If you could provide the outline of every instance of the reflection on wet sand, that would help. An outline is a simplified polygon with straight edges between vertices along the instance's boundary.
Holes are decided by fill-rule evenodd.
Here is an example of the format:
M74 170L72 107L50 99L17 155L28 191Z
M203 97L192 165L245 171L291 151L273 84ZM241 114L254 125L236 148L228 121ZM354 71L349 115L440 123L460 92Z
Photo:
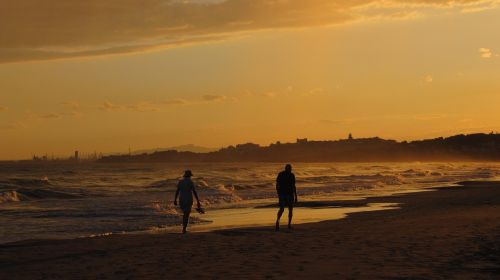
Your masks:
M205 215L199 216L202 219L210 222L192 225L191 231L202 232L224 229L259 226L269 226L274 224L277 208L261 207L257 208L237 208L213 210ZM308 203L311 206L299 206L294 209L294 224L300 224L318 222L328 220L335 220L345 218L349 213L376 211L398 209L398 203L370 203L363 206L357 206L353 205L349 207L338 206L333 203L322 203L317 205Z

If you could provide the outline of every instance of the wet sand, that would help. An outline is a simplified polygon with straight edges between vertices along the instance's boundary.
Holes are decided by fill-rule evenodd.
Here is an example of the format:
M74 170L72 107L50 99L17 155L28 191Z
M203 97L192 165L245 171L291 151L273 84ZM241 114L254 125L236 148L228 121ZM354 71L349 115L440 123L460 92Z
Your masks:
M440 188L434 192L426 192L371 198L361 201L345 202L327 202L332 205L341 204L361 207L371 203L398 203L400 208L380 211L351 213L344 219L296 225L293 231L274 232L272 227L241 228L190 234L119 235L80 239L53 241L26 241L0 245L0 279L184 279L188 278L213 279L452 279L500 279L500 182L467 182L462 187Z
M237 208L213 210L204 215L197 215L198 217L212 222L192 225L189 230L192 232L206 232L223 229L232 229L246 227L274 226L278 207L275 203L268 206L253 208ZM366 205L363 201L353 201L355 202L341 204L334 202L301 202L297 204L294 210L294 224L313 223L328 220L335 220L344 218L349 214L357 212L380 211L397 208L398 203L370 203ZM286 209L282 218L282 226L286 227L288 213ZM180 227L171 227L165 231L171 232L174 230L179 233Z

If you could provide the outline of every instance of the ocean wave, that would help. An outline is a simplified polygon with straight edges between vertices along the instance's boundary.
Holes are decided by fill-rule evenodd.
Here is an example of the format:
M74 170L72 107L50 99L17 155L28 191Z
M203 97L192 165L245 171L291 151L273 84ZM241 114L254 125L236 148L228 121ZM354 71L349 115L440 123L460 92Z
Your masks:
M364 183L375 183L389 185L400 185L406 183L406 181L403 176L387 174L382 174L378 173L371 175L348 175L340 176L336 175L330 176L316 176L312 177L300 178L297 181L298 184L302 184L306 183L313 184L321 184L334 185L342 183L351 183L355 184Z
M133 167L129 168L124 168L112 169L112 172L115 173L139 173L150 172L154 171L154 169L150 167Z
M406 181L401 177L397 175L385 175L378 173L379 174L369 175L354 175L344 176L340 177L351 182L355 183L361 181L365 181L376 182L381 183L387 185L400 185L406 183Z
M227 203L233 203L242 201L242 198L236 194L235 189L233 185L227 185L221 184L211 185L206 184L206 185L198 185L198 191L203 199L205 206L209 206L214 204Z
M23 200L23 196L18 194L16 191L3 191L5 192L0 192L0 203L11 202L18 202L22 200Z
M400 175L406 177L424 177L430 175L431 171L427 170L421 170L410 169L400 172Z
M147 187L152 188L163 188L172 187L176 187L177 184L179 179L164 179L166 180L162 180L156 181L148 185Z
M297 180L296 178L297 183L320 183L331 182L336 180L340 177L344 177L342 176L332 175L314 176L310 175L312 176L304 177L298 177L296 176Z
M0 203L11 202L16 202L32 200L51 199L72 199L81 198L84 196L81 194L74 194L60 191L39 189L18 189L16 190L9 190L0 192Z
M233 189L238 191L249 190L264 189L273 188L274 186L274 182L262 182L264 183L245 184L232 184L230 185Z
M35 179L27 178L29 179L21 178L12 178L5 180L1 180L0 183L0 187L5 188L29 187L33 187L50 186L52 185L48 178L47 177L43 177L40 179Z
M500 173L500 172L498 169L484 168L479 167L481 168L476 168L475 172L473 174L478 177L481 178L490 178L498 176Z
M196 185L199 187L209 187L209 184L204 180L200 178L201 179L196 180Z

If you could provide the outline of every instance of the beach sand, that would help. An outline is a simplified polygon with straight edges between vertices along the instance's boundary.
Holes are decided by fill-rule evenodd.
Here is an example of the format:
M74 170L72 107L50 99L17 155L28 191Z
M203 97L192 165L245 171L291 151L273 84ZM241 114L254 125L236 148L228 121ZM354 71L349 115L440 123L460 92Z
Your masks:
M439 188L435 191L371 198L353 203L364 205L368 203L400 203L400 208L381 211L351 213L344 219L296 225L292 231L275 232L272 227L243 228L186 234L171 234L117 235L67 240L26 241L0 245L0 279L239 279L243 278L258 279L500 279L500 182L467 182L459 187Z

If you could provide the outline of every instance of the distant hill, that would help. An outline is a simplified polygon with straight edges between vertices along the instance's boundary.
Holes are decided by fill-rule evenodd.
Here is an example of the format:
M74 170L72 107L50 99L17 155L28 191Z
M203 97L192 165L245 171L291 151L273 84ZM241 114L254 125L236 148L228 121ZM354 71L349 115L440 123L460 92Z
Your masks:
M132 154L134 155L145 154L143 153L149 154L157 152L171 151L186 152L201 153L205 153L212 152L218 150L218 148L211 148L193 145L194 144L185 144L187 145L183 145L165 148L161 148L149 149L133 151Z
M445 138L442 137L408 142L382 139L377 137L356 139L352 138L329 141L309 141L305 139L298 139L296 143L277 143L266 146L249 143L231 146L215 151L196 153L192 151L176 151L171 149L167 151L159 151L134 155L106 156L99 160L103 162L286 162L347 162L394 161L500 161L500 134L495 133L485 134L480 133L467 135L457 135Z

